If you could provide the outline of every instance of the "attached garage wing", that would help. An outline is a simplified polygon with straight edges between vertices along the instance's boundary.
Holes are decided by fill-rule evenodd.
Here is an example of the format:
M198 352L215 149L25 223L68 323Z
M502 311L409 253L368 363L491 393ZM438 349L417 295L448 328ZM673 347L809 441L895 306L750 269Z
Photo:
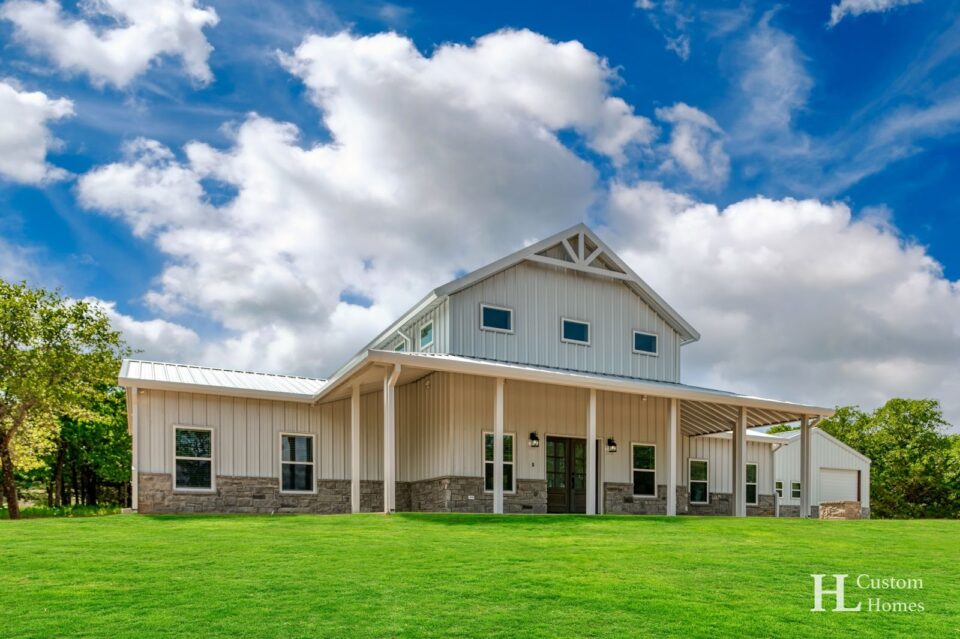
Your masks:
M858 490L858 470L847 470L820 468L820 502L845 501L859 501Z

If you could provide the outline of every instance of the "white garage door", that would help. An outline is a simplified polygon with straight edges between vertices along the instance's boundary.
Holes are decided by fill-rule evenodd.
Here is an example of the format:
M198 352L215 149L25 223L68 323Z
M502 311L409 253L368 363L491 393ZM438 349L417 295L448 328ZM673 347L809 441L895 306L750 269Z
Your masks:
M820 502L839 501L857 501L857 482L858 474L856 470L825 469L820 470Z

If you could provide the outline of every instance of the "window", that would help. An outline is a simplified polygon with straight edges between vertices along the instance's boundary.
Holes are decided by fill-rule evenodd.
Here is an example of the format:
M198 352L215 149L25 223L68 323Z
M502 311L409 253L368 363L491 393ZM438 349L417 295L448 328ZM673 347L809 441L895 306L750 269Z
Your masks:
M281 492L314 492L315 488L314 475L314 437L310 435L281 434Z
M502 479L504 492L514 492L514 435L504 433L503 438L503 475ZM494 434L486 431L483 435L484 449L484 492L494 492Z
M433 321L426 323L420 330L419 345L420 350L427 348L433 344Z
M658 338L656 334L652 334L639 331L633 331L633 352L636 353L650 355L658 355Z
M175 489L186 490L213 490L212 447L212 430L203 428L175 428Z
M395 348L395 352L405 352L406 350L406 343L405 341L401 341Z
M703 460L689 459L689 482L690 504L705 504L709 503L708 477L708 464L707 460Z
M799 499L801 496L801 486L800 482L791 482L791 498L795 499Z
M656 497L655 445L633 444L632 448L633 456L633 496Z
M513 332L512 323L513 311L510 309L481 304L480 307L480 327L484 330L511 333Z
M561 335L562 341L578 344L586 345L590 345L590 323L563 318L561 319L562 327Z
M778 497L782 499L783 497L783 482L781 481L776 481L775 484L775 491Z
M748 463L746 466L746 503L750 505L758 505L757 475L757 464L753 463Z

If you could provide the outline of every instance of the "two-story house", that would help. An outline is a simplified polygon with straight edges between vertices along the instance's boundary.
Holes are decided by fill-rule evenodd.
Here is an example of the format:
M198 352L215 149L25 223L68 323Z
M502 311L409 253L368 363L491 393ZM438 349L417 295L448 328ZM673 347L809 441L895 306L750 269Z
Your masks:
M808 445L810 419L832 414L831 410L681 384L681 346L699 339L700 334L585 226L580 224L435 289L327 380L138 361L124 361L119 383L128 389L130 426L134 443L134 507L143 512L319 512L402 511L626 513L647 514L710 513L744 515L749 512L773 513L774 482L770 449L748 442L747 428L798 420L803 424L801 439ZM732 431L724 460L707 455L703 436Z

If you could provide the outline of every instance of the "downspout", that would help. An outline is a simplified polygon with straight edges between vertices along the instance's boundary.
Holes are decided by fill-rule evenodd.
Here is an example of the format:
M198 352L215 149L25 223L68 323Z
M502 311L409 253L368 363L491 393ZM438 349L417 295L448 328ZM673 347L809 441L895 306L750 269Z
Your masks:
M132 411L130 426L130 431L132 443L131 474L131 510L138 513L139 503L138 451L139 401L139 390L136 386L129 389L132 394Z

